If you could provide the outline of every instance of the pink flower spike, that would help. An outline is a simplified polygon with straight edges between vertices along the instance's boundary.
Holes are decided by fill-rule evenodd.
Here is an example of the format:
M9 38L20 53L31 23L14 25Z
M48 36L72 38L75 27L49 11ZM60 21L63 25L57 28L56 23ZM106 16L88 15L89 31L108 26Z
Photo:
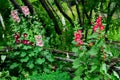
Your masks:
M20 18L19 18L17 10L13 10L12 12L11 10L11 15L14 20L15 21L19 23L20 22Z
M22 11L25 16L25 17L30 14L29 9L27 6L21 6Z
M37 41L36 45L42 47L43 47L43 41L41 40L37 40Z
M104 30L104 26L102 24L100 27L100 30Z

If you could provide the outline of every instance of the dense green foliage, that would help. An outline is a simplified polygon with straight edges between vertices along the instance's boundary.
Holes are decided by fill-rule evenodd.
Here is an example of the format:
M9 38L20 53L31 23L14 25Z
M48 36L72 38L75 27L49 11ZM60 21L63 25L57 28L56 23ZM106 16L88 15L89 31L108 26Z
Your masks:
M113 0L103 0L105 1L97 0L88 0L90 1L84 0L0 0L0 58L0 79L3 80L119 80L120 76L120 36L120 19L119 15L120 4L119 0L111 1Z

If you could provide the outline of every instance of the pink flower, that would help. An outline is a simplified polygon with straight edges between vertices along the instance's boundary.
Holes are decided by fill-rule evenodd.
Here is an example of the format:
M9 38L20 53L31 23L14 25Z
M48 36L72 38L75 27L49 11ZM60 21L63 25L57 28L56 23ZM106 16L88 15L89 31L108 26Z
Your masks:
M11 10L11 15L14 20L15 21L19 23L20 22L20 18L19 18L17 10L13 10L12 12Z
M100 30L104 30L104 26L102 24L100 27Z
M96 19L96 23L93 27L93 30L95 33L98 28L101 30L104 30L104 25L103 27L101 20L102 22L102 17L101 16Z
M16 42L15 40L16 44L18 44L22 41L17 39L16 38Z
M22 11L25 16L29 15L30 14L29 9L27 6L21 6Z
M37 46L43 47L43 41L41 40L37 40L36 43Z
M24 38L26 38L28 34L26 33L23 34Z
M35 35L36 45L42 47L43 47L44 43L43 45L42 36L40 35Z
M82 32L83 31L79 30L78 31L74 33L74 37L76 37L74 39L77 44L75 45L78 46L83 44L83 42L81 39L82 37Z

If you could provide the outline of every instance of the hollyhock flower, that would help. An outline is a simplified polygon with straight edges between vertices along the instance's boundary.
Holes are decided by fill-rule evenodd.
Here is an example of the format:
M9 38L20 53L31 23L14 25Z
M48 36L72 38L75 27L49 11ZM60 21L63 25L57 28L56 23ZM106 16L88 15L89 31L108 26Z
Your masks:
M76 37L74 39L77 44L75 45L78 46L83 44L83 42L81 39L82 37L82 32L83 31L79 30L78 31L74 33L74 37Z
M15 40L16 44L18 44L22 41L17 39L16 38L16 42Z
M100 30L104 30L104 26L102 24L100 27Z
M43 45L42 36L40 35L35 35L36 45L42 47L43 47L44 43Z
M14 20L15 21L19 23L20 22L20 18L19 18L17 10L13 10L12 12L11 10L11 15Z
M98 17L96 20L96 24L93 26L93 30L95 33L98 28L101 30L104 30L104 26L102 24L102 17Z
M14 36L15 40L16 39L20 38L20 35L15 33Z
M30 14L29 9L27 6L21 6L22 11L25 16L25 17Z
M98 28L98 25L95 25L93 28L93 30L95 33Z
M35 39L38 40L38 39L42 39L42 36L40 35L35 35Z
M30 41L28 40L23 40L21 41L22 43L28 45L26 44L30 44Z
M26 33L23 34L24 38L26 38L28 34Z
M43 47L43 41L41 40L37 40L36 45L42 47Z

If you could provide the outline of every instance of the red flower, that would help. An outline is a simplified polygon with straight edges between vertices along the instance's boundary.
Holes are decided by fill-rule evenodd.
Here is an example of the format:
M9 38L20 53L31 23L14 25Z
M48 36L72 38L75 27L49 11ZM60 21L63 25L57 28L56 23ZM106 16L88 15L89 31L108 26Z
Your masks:
M83 44L83 41L81 40L82 36L82 32L83 31L79 30L78 31L74 33L74 37L76 37L74 39L77 44L75 45L78 46L80 45Z
M16 34L14 36L15 40L16 39L20 38L20 35Z
M16 40L16 44L19 44L21 41L17 39Z
M96 20L96 24L93 26L93 30L95 33L97 29L100 28L100 30L104 30L104 25L103 27L101 20L102 22L102 17L98 17Z
M23 35L25 39L27 37L27 33L25 33Z
M100 30L104 30L104 26L102 24L100 27Z
M31 42L28 40L22 40L22 43L25 44L29 44Z

